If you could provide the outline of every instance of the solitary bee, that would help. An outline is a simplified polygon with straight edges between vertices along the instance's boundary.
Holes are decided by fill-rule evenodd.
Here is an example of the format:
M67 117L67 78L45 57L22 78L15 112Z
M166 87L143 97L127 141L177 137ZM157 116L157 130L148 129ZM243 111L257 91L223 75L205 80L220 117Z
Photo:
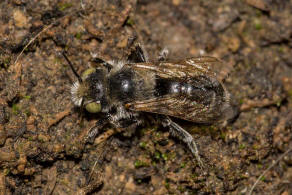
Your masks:
M144 51L138 44L128 57L127 61L108 62L98 59L99 63L103 66L88 69L80 76L79 76L66 56L64 56L78 79L71 87L72 100L76 106L84 108L90 113L101 113L101 118L93 129L89 133L91 137L95 137L99 130L103 128L106 124L111 124L114 128L121 129L135 128L144 122L141 113L157 113L163 126L169 127L170 133L179 138L186 144L198 162L201 167L202 165L196 144L192 136L185 130L176 123L172 121L170 117L173 117L197 123L214 123L228 119L231 108L229 101L229 94L223 85L217 78L216 73L212 72L211 67L215 64L221 63L218 59L211 57L203 57L191 58L175 62L168 62L161 58L158 62L149 62Z

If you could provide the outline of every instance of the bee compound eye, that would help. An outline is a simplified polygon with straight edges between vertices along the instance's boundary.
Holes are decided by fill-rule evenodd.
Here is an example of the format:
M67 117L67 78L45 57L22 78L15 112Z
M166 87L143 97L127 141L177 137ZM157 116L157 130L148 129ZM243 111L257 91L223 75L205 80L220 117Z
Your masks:
M101 111L101 104L100 103L92 102L87 104L86 104L85 108L88 112L93 113L97 113Z
M82 73L81 77L84 81L88 76L89 75L95 72L97 70L94 68L90 68L86 70Z

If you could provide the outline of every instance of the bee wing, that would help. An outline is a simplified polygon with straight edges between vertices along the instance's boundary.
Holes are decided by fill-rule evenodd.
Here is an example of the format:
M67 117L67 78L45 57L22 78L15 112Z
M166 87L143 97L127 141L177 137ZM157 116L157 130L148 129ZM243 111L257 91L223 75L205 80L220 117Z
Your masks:
M212 123L218 120L218 113L214 112L210 112L204 105L200 104L194 104L190 101L186 99L182 100L182 99L175 96L167 96L169 97L153 98L145 100L137 101L126 104L126 107L132 110L146 112L154 113L171 116L198 123Z
M210 97L212 100L209 105L200 104L185 97L185 98L178 94L167 95L160 97L154 97L142 100L130 102L126 106L130 109L137 111L149 112L167 115L199 123L212 123L221 118L222 112L221 108L228 104L228 100L229 96L222 85L224 92L221 96L217 94L213 94L214 97ZM197 58L191 58L174 63L172 62L159 62L159 64L145 63L130 64L131 68L142 74L153 74L161 78L169 79L173 79L184 82L196 79L196 77L207 76L211 80L221 85L217 78L216 73L212 71L212 66L217 63L221 63L218 59L211 57L201 57Z
M162 78L177 78L186 79L195 77L201 75L206 75L210 77L216 78L217 73L213 72L213 67L219 67L222 62L216 58L212 57L199 57L195 58L191 58L184 60L179 61L175 63L171 62L158 62L158 64L148 63L139 63L131 64L130 67L138 71L149 71L157 75Z

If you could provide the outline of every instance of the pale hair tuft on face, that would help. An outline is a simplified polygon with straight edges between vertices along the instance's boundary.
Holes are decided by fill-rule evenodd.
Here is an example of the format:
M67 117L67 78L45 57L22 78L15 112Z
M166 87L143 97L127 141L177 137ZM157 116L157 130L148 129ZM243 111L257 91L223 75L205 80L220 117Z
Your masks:
M79 106L81 106L83 98L81 97L80 96L79 91L78 93L80 86L80 85L79 81L78 81L74 82L74 83L71 88L71 96L72 94L71 98L74 104L74 105Z

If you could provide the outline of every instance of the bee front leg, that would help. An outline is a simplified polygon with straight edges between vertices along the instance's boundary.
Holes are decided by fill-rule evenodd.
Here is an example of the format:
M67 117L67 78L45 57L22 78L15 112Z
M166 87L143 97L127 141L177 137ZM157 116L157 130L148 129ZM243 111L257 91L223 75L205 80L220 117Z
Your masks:
M200 167L203 168L204 166L202 161L201 160L196 143L195 143L194 139L191 134L190 134L176 123L172 121L169 117L165 117L163 120L162 125L169 128L172 136L177 137L185 143L196 159Z
M102 118L98 121L96 123L89 131L86 137L85 138L85 143L93 143L94 141L94 140L99 133L101 133L101 131L105 125L106 125L110 122L108 122L108 118L107 117L103 117L105 118Z

